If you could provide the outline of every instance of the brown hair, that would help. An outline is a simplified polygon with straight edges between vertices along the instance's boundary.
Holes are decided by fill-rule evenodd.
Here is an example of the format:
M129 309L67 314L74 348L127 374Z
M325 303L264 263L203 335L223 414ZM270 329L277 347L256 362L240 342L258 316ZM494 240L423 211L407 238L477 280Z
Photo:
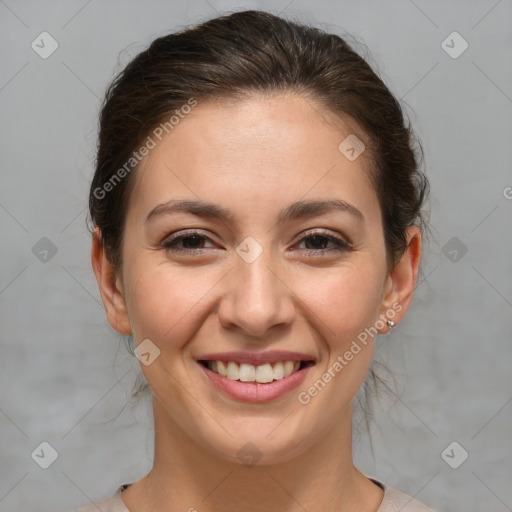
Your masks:
M248 92L264 92L289 91L313 97L342 118L348 116L356 121L367 137L365 143L373 164L370 176L380 202L386 248L391 267L398 261L406 247L405 228L415 223L425 228L425 221L421 209L428 187L428 180L420 170L413 146L414 142L423 157L421 145L405 122L400 104L365 60L361 57L339 36L288 21L266 12L256 11L244 11L213 19L193 28L158 38L148 48L133 59L109 86L101 110L96 169L91 185L89 200L89 212L95 226L99 227L107 256L117 269L122 265L121 245L128 204L134 181L133 172L125 172L123 178L113 182L116 172L125 167L152 130L193 99L198 100L229 96L236 97Z
M290 92L312 98L342 120L353 120L362 132L371 163L369 177L376 191L381 209L388 266L392 268L406 249L406 227L416 224L424 231L426 224L422 207L428 191L428 182L419 165L424 156L421 146L404 117L400 104L367 62L352 49L342 37L308 26L286 20L267 12L249 10L215 18L192 28L155 39L146 50L137 55L114 80L108 89L101 111L96 169L91 185L89 200L90 215L95 226L99 226L106 255L118 270L122 264L121 246L128 204L135 177L126 165L154 128L190 103L191 99L198 101L224 97L237 98L252 92L263 93ZM122 168L123 179L112 181Z

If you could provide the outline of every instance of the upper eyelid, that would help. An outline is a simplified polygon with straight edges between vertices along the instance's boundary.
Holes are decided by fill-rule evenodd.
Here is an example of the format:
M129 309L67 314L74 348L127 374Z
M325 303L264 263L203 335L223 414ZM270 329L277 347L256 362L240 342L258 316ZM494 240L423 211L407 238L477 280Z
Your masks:
M349 243L345 236L341 234L336 234L332 233L326 228L312 228L308 229L300 235L301 239L308 236L320 235L328 237L339 238L343 239L347 244Z
M178 239L191 236L197 235L208 239L214 241L214 238L209 234L204 233L200 230L196 229L189 229L191 230L178 231L169 235L164 238L164 242Z
M327 232L315 230L314 227L311 231L307 230L304 234L302 234L296 243L300 243L304 240L311 237L316 236L322 236L326 238L337 245L342 249L344 245L348 249L352 249L353 247L352 243L344 235L338 234L331 234Z

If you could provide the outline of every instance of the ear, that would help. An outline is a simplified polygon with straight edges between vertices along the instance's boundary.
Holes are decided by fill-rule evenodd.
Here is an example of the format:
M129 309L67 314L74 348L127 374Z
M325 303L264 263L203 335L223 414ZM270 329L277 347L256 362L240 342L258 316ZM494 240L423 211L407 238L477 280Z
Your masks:
M402 320L406 313L412 300L416 284L421 257L421 247L422 245L421 232L418 226L412 226L407 229L407 247L399 262L394 267L387 277L381 308L381 318L391 320L397 324ZM383 334L391 330L386 323Z
M101 239L101 232L97 226L94 231L92 239L91 262L98 284L101 296L106 312L108 322L119 333L125 335L131 335L132 331L127 313L121 279L117 274L113 266L106 256Z

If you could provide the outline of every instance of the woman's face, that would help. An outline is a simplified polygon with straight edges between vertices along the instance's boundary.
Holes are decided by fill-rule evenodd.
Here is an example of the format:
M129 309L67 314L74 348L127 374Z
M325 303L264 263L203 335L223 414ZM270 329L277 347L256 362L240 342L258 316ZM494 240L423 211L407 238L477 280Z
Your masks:
M388 333L384 315L397 323L406 311L414 286L416 260L388 276L380 208L376 194L368 180L366 154L349 160L338 147L352 133L326 122L327 114L318 104L291 94L231 102L200 103L151 150L136 173L136 185L130 200L122 249L123 267L112 296L106 301L106 284L100 285L111 325L124 334L132 332L136 345L140 345L141 369L152 390L159 418L170 432L226 460L242 462L252 449L266 463L291 459L351 419L351 403L368 370L373 351L375 330ZM290 360L297 372L288 377L282 376L291 366ZM204 360L224 361L206 369ZM225 366L228 376L220 375Z

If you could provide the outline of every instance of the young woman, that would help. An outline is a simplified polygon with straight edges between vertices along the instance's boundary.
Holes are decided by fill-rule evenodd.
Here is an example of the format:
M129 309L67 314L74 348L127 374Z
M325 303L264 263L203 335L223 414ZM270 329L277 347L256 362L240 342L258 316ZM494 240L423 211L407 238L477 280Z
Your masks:
M432 511L422 503L356 469L352 456L353 399L368 374L377 335L386 334L403 319L412 299L420 263L424 222L422 210L429 183L419 168L412 133L395 98L367 64L342 38L259 11L246 11L213 19L192 29L158 38L131 62L110 86L102 109L96 172L91 185L92 263L110 325L123 335L132 335L142 372L153 395L155 435L154 463L150 472L138 481L124 484L110 497L80 510L110 512L359 511Z

